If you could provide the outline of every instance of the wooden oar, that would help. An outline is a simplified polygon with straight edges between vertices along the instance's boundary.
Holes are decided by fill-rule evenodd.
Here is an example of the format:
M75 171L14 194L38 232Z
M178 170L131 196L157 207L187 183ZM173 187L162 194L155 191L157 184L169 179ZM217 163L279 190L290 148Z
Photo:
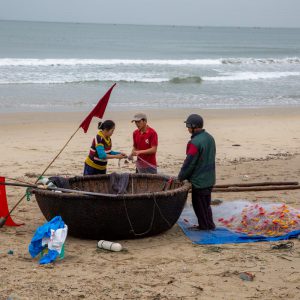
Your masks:
M265 191L284 190L291 190L300 189L300 185L283 185L279 186L256 186L242 187L236 186L224 188L215 188L215 186L212 190L212 192L237 192L256 191Z
M40 187L42 186L29 184L13 183L6 182L2 183L1 181L0 185L15 186L19 187L23 187L37 189L43 190L58 191L69 193L74 193L87 195L96 196L108 196L108 194L84 191L69 189L62 188L56 187L46 187L44 188ZM116 194L109 194L109 196L115 197L118 195Z
M19 187L23 187L35 189L46 190L55 191L59 191L67 193L74 193L87 195L94 196L107 196L108 194L91 192L85 191L81 191L69 189L60 188L56 187L52 187L42 188L37 185L25 184L18 183L0 182L0 185L13 186ZM0 217L0 228L3 227L7 219L7 215L6 217ZM113 194L109 194L109 196L111 197L115 197L118 195Z
M90 192L86 191L82 191L70 189L61 188L55 187L51 187L41 188L40 186L36 185L27 184L15 183L4 182L0 182L0 185L13 186L20 187L24 187L28 188L44 190L57 191L68 193L73 193L86 195L93 196L108 196L108 194L102 193ZM7 217L0 217L0 228L3 227L6 221ZM109 197L116 197L119 195L115 194L109 194Z
M219 188L236 187L244 187L261 186L275 186L292 185L298 185L298 182L294 181L292 182L264 182L252 183L248 183L230 184L225 184L215 185L214 188Z

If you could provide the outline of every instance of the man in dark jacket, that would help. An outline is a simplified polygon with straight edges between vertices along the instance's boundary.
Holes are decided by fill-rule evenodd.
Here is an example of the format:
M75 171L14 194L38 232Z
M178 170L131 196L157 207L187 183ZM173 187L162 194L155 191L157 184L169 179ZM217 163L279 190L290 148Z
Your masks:
M192 202L195 213L198 219L198 229L203 230L211 230L215 229L215 225L213 221L211 206L211 192L216 179L215 171L215 167L216 145L213 137L203 129L203 119L200 115L192 114L187 119L185 122L189 132L191 135L191 139L187 145L186 155L187 155L179 174L178 177L181 181L186 180L190 181L192 185Z

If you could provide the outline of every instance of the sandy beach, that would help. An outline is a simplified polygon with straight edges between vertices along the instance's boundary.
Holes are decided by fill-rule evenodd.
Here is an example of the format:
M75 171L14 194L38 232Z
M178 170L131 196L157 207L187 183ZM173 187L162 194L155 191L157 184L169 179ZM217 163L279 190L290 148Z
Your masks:
M97 250L97 241L78 239L68 236L65 248L65 258L50 265L40 266L37 259L32 259L28 252L28 245L37 227L43 224L45 220L33 196L29 202L25 200L14 212L13 219L26 224L18 228L6 227L0 229L0 300L13 299L299 299L300 289L300 240L294 240L294 250L270 250L270 243L233 244L210 246L193 245L177 225L163 234L145 239L120 241L126 251L115 253ZM189 136L183 122L189 113L196 112L203 116L206 130L214 136L217 144L217 184L270 181L300 181L300 107L292 108L281 108L233 110L147 110L149 125L157 130L159 138L158 161L160 173L177 176L185 155L185 149ZM74 113L22 113L0 114L0 176L33 182L50 162L86 116L86 112ZM84 161L97 127L94 119L87 134L80 130L46 174L72 176L82 174ZM300 209L300 190L232 193L214 193L212 198L227 201L246 199L257 203L261 201L283 202ZM132 133L135 127L130 121L134 112L107 111L105 118L114 120L117 126L113 138L113 149L130 153L132 145ZM109 161L108 172L134 172L135 165ZM23 194L24 189L7 187L9 207L13 206ZM255 275L254 281L243 281L237 275L241 272L249 272ZM10 250L14 251L12 255L6 254Z

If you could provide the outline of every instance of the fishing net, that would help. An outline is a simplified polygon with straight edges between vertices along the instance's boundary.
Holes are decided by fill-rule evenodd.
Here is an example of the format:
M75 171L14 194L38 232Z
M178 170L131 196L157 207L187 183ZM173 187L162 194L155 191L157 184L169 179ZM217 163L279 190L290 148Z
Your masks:
M162 173L157 166L153 165L140 157L136 158L132 157L128 157L128 160L132 162L135 166L137 173L144 173L155 174L166 175Z
M154 174L159 173L157 166L153 165L146 161L140 158L138 158L135 162L137 172L140 173L152 173Z
M233 231L250 235L277 236L283 235L295 230L300 230L300 210L283 203L265 203L255 204L245 201L234 201L219 205L213 209L214 219L216 225L228 228Z

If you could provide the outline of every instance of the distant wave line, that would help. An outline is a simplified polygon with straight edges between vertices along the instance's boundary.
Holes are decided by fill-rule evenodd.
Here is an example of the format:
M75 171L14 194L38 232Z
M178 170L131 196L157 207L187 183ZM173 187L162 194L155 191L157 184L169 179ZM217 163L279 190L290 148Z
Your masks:
M72 80L54 80L56 79L50 80L45 79L41 80L21 80L17 81L1 80L0 78L0 84L7 84L5 85L12 84L86 84L84 83L90 84L104 82L109 82L130 83L156 83L167 82L170 80L166 78L154 78L128 79L122 79L116 78L115 80L111 78L106 79L104 78L102 79L80 80L76 79Z
M203 77L204 82L205 81L238 81L249 80L270 79L276 79L284 77L295 76L300 76L300 72L238 72L234 73L225 73L221 76Z
M231 73L224 73L217 76L202 76L204 77L196 76L179 77L165 78L140 77L136 76L130 77L111 76L100 78L83 79L81 80L77 78L63 79L50 79L14 80L0 79L0 84L4 85L13 84L94 84L104 82L132 83L146 83L144 84L153 83L151 84L159 83L182 84L200 84L204 81L239 81L276 79L284 77L295 76L300 76L300 72L235 72Z
M101 66L109 65L113 66L114 65L156 65L161 66L165 65L170 66L199 65L213 65L236 64L300 64L300 57L289 57L285 58L229 58L207 59L80 59L74 58L58 59L44 58L46 59L28 58L0 58L0 67L27 67L60 66L82 66L97 65Z
M110 78L104 79L100 79L80 80L76 79L72 80L49 80L45 79L41 80L21 80L17 81L1 80L0 78L0 84L90 84L104 82L108 82L129 83L162 83L167 82L175 84L189 83L193 83L198 84L202 82L202 78L197 76L183 77L175 77L170 79L166 78L131 78L123 79L117 78L113 79L110 75Z

